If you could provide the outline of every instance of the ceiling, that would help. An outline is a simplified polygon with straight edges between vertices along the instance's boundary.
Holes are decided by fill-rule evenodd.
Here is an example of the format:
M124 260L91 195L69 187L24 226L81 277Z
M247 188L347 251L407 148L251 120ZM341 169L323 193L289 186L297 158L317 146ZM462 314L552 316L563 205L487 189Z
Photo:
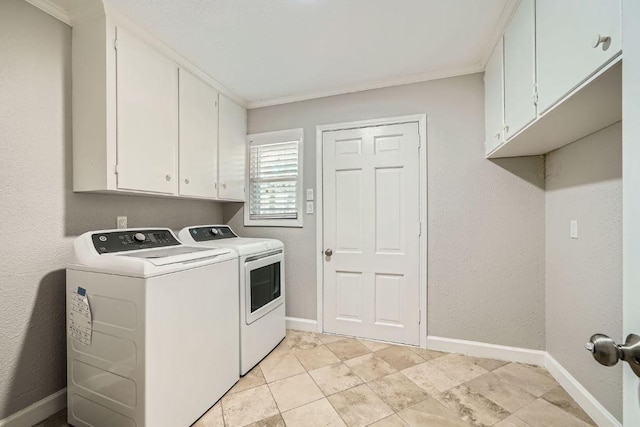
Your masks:
M179 0L103 0L106 5L116 9L179 53L226 88L245 100L250 107L274 104L482 71L489 53L510 17L517 0Z

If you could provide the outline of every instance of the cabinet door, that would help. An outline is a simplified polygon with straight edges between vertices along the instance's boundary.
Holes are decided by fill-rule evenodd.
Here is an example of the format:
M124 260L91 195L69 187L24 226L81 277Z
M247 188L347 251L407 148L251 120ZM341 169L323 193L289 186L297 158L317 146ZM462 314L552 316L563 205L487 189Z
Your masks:
M620 0L591 0L587 2L583 0L537 0L536 7L537 80L539 97L538 106L538 113L542 113L596 72L602 66L619 53L621 49L621 9ZM611 37L610 42L593 47L592 43L598 35Z
M501 37L495 48L486 65L484 78L485 84L485 145L486 153L488 154L503 142L503 134L502 130L504 121L504 95L503 91L504 87L503 60L503 40Z
M121 28L117 28L117 64L116 68L117 104L117 147L118 169L118 188L122 189L149 192L175 194L177 180L175 175L178 137L178 66Z
M246 121L246 110L220 93L219 100L219 187L218 195L220 199L244 201L245 197L244 187L245 181L246 133L247 126Z
M535 0L522 0L504 36L504 112L505 136L507 140L536 118L536 107L534 98L535 88Z
M179 125L179 173L180 177L179 188L180 195L211 198L217 198L218 132L218 92L213 88L186 71L181 69L179 83Z

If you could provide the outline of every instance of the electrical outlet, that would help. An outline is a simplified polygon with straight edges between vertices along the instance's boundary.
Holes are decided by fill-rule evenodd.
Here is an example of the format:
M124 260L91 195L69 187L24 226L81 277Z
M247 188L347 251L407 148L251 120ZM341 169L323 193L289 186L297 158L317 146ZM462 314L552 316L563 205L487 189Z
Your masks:
M306 190L306 200L309 201L313 201L314 199L314 190L311 188Z
M570 223L570 238L574 239L578 239L578 224L577 220L571 220Z
M117 229L126 229L127 227L127 217L125 216L118 216L117 219Z
M313 214L314 212L314 205L313 201L308 201L306 204L306 213L309 214Z

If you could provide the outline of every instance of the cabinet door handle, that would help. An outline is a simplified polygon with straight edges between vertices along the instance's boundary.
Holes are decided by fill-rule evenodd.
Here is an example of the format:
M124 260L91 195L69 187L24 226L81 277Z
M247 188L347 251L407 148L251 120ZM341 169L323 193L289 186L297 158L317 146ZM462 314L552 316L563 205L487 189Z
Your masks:
M604 49L608 48L608 44L610 44L611 40L611 36L605 36L598 34L592 39L593 40L591 44L593 48L596 48L602 44Z
M167 182L168 181L171 181L172 178L170 174L167 174L165 178Z
M222 188L225 189L226 189L226 183L222 183Z
M190 182L190 181L187 177L185 180L185 184L189 184Z
M501 132L496 132L495 137L498 141L499 140L501 136Z
M217 189L218 187L218 183L216 182L214 182L214 188Z

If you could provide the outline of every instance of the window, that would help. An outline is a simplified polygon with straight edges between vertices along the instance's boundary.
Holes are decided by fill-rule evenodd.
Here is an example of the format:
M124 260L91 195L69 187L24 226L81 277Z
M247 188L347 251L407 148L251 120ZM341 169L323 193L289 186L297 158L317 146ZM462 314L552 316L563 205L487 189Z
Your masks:
M246 226L303 227L302 208L302 189L303 129L294 129L282 131L248 135L248 152L247 185L249 192L245 206L244 217Z

